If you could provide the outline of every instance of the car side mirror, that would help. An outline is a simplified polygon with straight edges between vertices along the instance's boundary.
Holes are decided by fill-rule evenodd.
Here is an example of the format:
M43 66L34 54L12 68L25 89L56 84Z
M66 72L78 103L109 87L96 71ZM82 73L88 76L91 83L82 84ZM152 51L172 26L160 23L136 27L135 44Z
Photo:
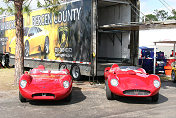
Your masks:
M28 37L35 35L33 34L35 33L32 33L28 34Z

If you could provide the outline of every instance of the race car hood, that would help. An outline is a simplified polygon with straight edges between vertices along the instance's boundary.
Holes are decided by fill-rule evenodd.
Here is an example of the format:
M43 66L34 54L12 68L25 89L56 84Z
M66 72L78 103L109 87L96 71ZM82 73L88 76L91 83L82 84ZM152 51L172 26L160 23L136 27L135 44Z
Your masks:
M63 78L68 75L52 76L54 75L46 76L47 75L43 76L39 75L41 76L32 76L32 81L29 86L31 88L34 90L38 90L35 92L40 91L46 91L51 90L49 91L54 91L59 88L63 86L63 81L62 77Z
M140 74L132 75L128 74L130 75L120 75L116 76L119 78L119 85L120 85L122 89L130 90L131 89L138 89L145 90L149 90L149 88L153 88L153 79L149 79L149 76L148 75Z

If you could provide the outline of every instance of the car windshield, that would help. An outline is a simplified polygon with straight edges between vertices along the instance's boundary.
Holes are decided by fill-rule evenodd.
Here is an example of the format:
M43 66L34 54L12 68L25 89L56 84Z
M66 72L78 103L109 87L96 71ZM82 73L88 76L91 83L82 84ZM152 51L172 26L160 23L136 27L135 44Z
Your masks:
M121 69L134 70L140 69L138 68L140 67L130 66L119 66L120 70Z
M27 36L29 29L30 28L26 27L24 29L24 36Z

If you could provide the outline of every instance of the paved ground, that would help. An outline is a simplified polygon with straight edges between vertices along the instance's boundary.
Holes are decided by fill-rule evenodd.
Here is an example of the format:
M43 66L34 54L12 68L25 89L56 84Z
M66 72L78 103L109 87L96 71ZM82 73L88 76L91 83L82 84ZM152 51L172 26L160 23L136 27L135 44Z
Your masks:
M74 83L73 92L73 97L70 103L66 103L62 101L56 102L49 102L45 101L41 102L37 101L38 102L33 102L21 103L18 99L18 91L16 90L0 91L0 118L100 118L98 117L105 118L149 118L176 118L176 84L169 82L162 82L162 87L160 91L160 98L157 104L150 103L150 99L125 98L121 98L117 100L109 101L106 99L105 94L104 85L91 86L87 81L83 83L78 85Z

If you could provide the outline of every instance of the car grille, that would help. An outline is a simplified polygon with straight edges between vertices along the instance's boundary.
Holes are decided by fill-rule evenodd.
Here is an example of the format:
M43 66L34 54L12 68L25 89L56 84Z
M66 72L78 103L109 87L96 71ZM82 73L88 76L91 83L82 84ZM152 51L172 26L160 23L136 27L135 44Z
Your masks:
M50 93L35 93L37 94L32 94L32 97L39 96L51 96L55 97L55 95Z
M122 94L129 95L149 95L150 93L150 91L144 90L127 90L122 92L124 93Z

